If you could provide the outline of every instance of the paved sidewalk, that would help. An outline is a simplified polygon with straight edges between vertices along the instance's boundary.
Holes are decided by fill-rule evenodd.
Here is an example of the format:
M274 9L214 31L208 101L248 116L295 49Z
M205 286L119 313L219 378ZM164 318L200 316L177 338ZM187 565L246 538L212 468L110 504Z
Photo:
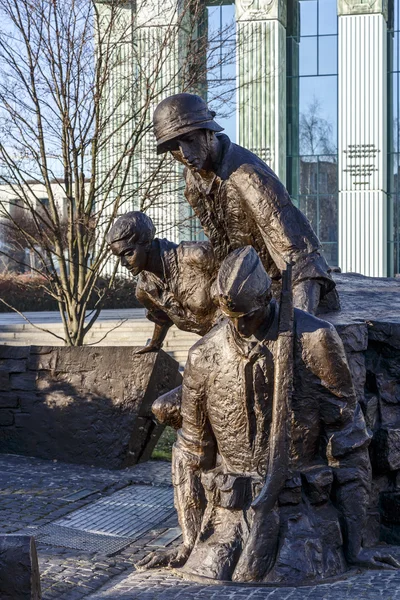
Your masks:
M369 571L334 584L297 588L284 588L206 585L185 581L167 571L134 572L133 564L161 543L165 533L175 532L174 545L180 541L176 537L177 518L170 502L163 499L169 517L152 523L159 507L152 505L152 499L172 494L170 483L170 463L153 461L119 471L115 471L12 455L0 455L0 532L5 533L21 533L35 535L37 541L43 596L43 600L169 600L282 600L400 600L400 571ZM148 490L148 498L137 502L136 517L128 519L127 526L132 526L150 511L150 520L147 529L136 539L111 555L99 550L84 550L66 546L71 540L61 533L63 526L55 525L58 537L50 543L43 540L43 532L58 523L73 522L74 515L87 514L92 508L112 506L114 522L123 510L131 509L130 503L116 500L133 491L133 501ZM94 538L121 539L116 536L104 536L99 530L93 533L83 534L83 539L90 544ZM86 522L86 529L92 530Z
M116 492L133 485L146 484L150 492L170 486L170 463L154 461L119 471L114 471L14 455L0 455L0 533L19 533L37 536L41 529L80 508L89 506L100 499L109 497ZM128 573L133 570L133 563L155 548L145 548L148 544L167 529L178 525L175 515L156 529L151 529L137 540L113 556L105 556L103 552L87 551L47 544L37 540L43 600L79 600L93 593L111 579L124 572ZM91 494L79 500L66 500L73 494L79 495L83 493Z

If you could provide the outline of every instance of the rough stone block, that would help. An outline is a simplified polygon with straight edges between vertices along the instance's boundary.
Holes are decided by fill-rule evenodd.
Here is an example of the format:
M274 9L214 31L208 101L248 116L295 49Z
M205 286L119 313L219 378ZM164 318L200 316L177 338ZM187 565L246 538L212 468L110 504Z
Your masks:
M57 354L54 350L53 352L42 354L31 354L29 358L28 365L28 369L38 371L43 370L53 370L56 368L57 360Z
M156 398L176 386L176 382L181 380L178 363L164 352L136 355L133 347L86 347L72 348L58 347L45 354L36 354L38 366L44 360L56 361L56 368L11 375L11 387L17 391L22 412L15 413L15 434L9 440L3 439L0 447L1 451L111 468L121 468L148 458L164 427L155 424L151 406Z
M349 352L347 356L349 366L352 377L353 383L357 398L357 399L361 404L363 402L365 394L366 370L365 359L364 355L360 352Z
M36 402L40 401L41 397L38 392L28 391L21 391L17 392L18 396L18 405L22 413L31 413L32 409Z
M30 355L41 354L48 354L53 352L55 347L51 346L31 346L30 349Z
M400 469L400 429L384 429L382 428L377 431L374 436L372 446L372 457L374 465L377 471L381 473L389 471L395 471Z
M41 591L39 569L37 556L34 538L26 536L8 535L2 535L0 538L0 596L1 600L42 600Z
M396 524L400 526L400 491L395 492L391 492L382 492L380 495L380 501L379 506L382 519L386 524Z
M15 373L21 373L25 372L27 367L27 363L26 359L0 359L0 372Z
M12 392L6 392L4 393L0 392L0 408L17 408L18 406L18 395Z
M384 542L387 544L400 545L400 525L396 525L392 524L388 525L384 524L381 524L380 535L380 541Z
M381 526L380 512L368 512L366 518L366 524L364 529L363 540L363 547L373 547L377 545L380 540Z
M366 350L368 345L368 329L366 323L350 323L346 324L339 324L335 325L344 345L346 352L362 352Z
M368 324L368 331L369 339L376 342L380 342L390 346L396 349L400 349L400 323L392 322L381 321L373 319Z
M1 411L0 409L0 426L10 426L14 424L14 413L10 410L6 410L2 409Z
M0 345L0 359L24 359L28 358L30 351L30 346L12 346Z
M5 391L9 391L10 388L10 384L9 373L4 371L0 371L0 391L4 392Z
M323 466L322 467L318 466L310 469L301 474L305 490L308 498L312 504L319 504L325 502L329 499L331 488L333 481L333 477L332 468Z
M285 486L279 495L278 501L280 506L291 505L298 505L301 501L301 476L298 474L293 477L285 482Z
M32 422L32 418L30 414L22 413L18 413L18 412L14 414L14 419L15 427L19 428L28 429L29 429L30 425ZM14 448L14 452L17 453L15 449ZM7 450L1 450L4 452Z
M36 372L25 372L27 373L16 374L12 374L10 378L11 386L12 390L32 391L36 389Z
M369 496L368 510L372 513L379 512L380 497L382 492L386 492L391 489L391 484L389 479L389 475L379 475L372 478L370 495Z
M400 404L400 382L395 379L389 379L386 374L378 373L376 376L376 382L379 393L381 399L388 403L397 405Z
M365 420L367 427L371 430L375 430L378 422L379 417L379 413L378 409L379 403L378 396L370 393L366 393L363 398L360 402L364 414Z

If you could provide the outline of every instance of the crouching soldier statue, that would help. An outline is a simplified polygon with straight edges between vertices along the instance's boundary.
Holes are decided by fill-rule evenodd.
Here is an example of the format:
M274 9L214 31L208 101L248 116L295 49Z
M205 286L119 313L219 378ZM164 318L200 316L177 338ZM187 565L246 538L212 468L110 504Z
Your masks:
M213 286L218 269L210 242L182 242L178 245L166 239L155 238L155 228L153 222L144 212L132 211L118 218L111 228L107 236L107 241L113 254L121 259L121 264L133 275L138 277L136 292L137 298L146 309L146 317L155 324L152 338L149 344L136 353L143 353L160 350L169 329L174 324L181 330L205 335L217 321L220 314L218 303L213 298Z
M364 548L362 543L371 475L368 452L369 436L354 391L343 345L333 326L301 310L292 308L288 281L284 286L280 305L271 296L271 282L254 248L247 246L234 251L223 261L217 277L217 294L221 310L227 316L191 348L183 382L182 425L173 449L172 471L176 505L184 541L179 547L150 554L137 565L140 569L164 566L178 567L186 577L224 580L298 584L340 576L353 565L394 568L400 566L390 555L380 550Z

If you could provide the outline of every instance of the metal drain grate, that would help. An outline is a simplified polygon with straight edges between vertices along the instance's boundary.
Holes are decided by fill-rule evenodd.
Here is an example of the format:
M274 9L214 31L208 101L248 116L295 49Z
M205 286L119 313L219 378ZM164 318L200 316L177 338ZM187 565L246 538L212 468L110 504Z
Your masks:
M128 538L133 541L168 518L174 512L173 497L173 490L169 487L162 488L142 485L132 485L109 496L102 498L90 505L80 509L54 522L55 525L78 530L95 534L102 534Z
M132 540L128 538L89 533L80 531L72 528L50 524L39 529L35 534L35 539L44 544L52 545L91 552L98 552L108 556L116 553L130 544Z

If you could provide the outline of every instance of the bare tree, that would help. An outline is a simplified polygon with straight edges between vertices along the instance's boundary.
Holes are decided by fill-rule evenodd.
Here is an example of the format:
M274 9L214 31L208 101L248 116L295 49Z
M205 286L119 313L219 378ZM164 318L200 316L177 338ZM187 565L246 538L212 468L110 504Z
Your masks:
M332 140L333 127L331 123L321 115L321 104L315 96L308 106L306 112L300 114L300 154L313 156L320 155L327 155L336 154L337 150Z
M218 57L218 49L207 37L205 4L199 0L163 3L152 0L98 0L94 3L90 0L2 0L0 7L0 178L1 187L0 215L18 243L36 257L34 268L44 276L46 292L57 301L64 327L64 342L69 345L82 345L85 336L99 315L104 288L91 312L87 310L99 277L103 272L109 256L105 238L116 214L133 205L139 210L162 209L161 199L167 182L171 199L176 202L176 191L180 186L177 169L166 157L155 158L151 128L151 113L157 103L169 93L202 90L206 85L206 64L210 57L210 46ZM108 282L111 286L117 270L115 263ZM7 247L2 248L1 255L14 258ZM232 31L228 25L226 35L232 37ZM224 90L226 94L232 98L232 90Z

